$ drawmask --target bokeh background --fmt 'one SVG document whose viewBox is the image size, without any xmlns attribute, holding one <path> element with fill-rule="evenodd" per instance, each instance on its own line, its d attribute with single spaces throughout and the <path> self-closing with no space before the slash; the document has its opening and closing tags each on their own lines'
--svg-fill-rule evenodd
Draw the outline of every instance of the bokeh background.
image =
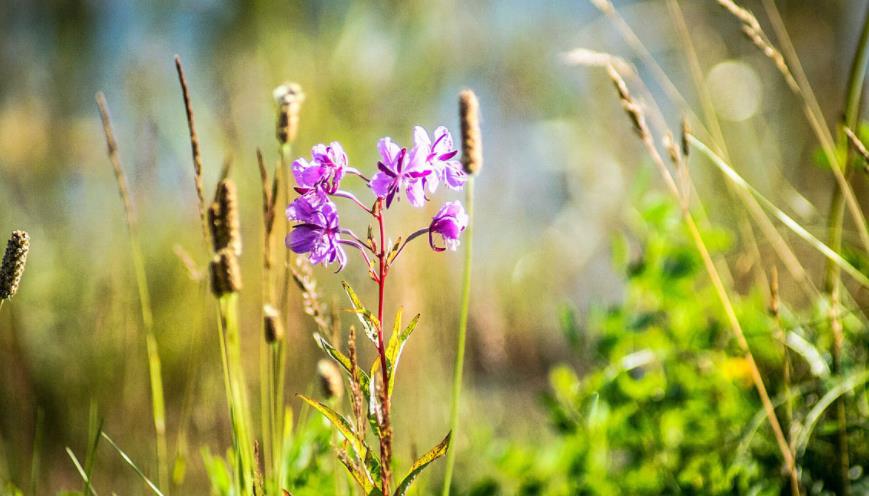
<svg viewBox="0 0 869 496">
<path fill-rule="evenodd" d="M 583 360 L 567 348 L 559 320 L 563 308 L 585 309 L 621 299 L 622 277 L 610 268 L 610 240 L 629 216 L 632 187 L 645 177 L 645 187 L 658 189 L 602 69 L 570 66 L 563 53 L 578 47 L 610 51 L 638 64 L 641 77 L 650 74 L 594 5 L 584 1 L 252 1 L 188 0 L 177 2 L 1 0 L 0 19 L 0 233 L 23 228 L 32 234 L 32 250 L 21 292 L 0 314 L 0 479 L 28 485 L 34 444 L 40 453 L 40 491 L 46 494 L 79 487 L 79 478 L 62 448 L 84 451 L 91 404 L 106 418 L 104 427 L 143 467 L 152 467 L 153 451 L 145 349 L 123 216 L 93 97 L 101 89 L 107 96 L 140 223 L 167 395 L 170 439 L 181 429 L 182 410 L 189 404 L 189 492 L 202 493 L 206 484 L 198 452 L 202 445 L 220 453 L 229 443 L 212 307 L 205 287 L 193 280 L 175 252 L 181 246 L 201 267 L 205 261 L 198 223 L 185 116 L 173 63 L 176 52 L 185 64 L 204 153 L 206 184 L 212 188 L 226 160 L 240 186 L 245 242 L 243 320 L 253 379 L 259 332 L 259 182 L 254 150 L 261 147 L 269 163 L 276 161 L 274 87 L 288 79 L 300 83 L 307 94 L 294 155 L 303 157 L 314 143 L 340 140 L 356 168 L 373 170 L 376 140 L 385 135 L 407 144 L 413 125 L 458 127 L 456 95 L 464 87 L 474 88 L 481 100 L 486 165 L 477 183 L 477 236 L 467 380 L 458 474 L 471 481 L 484 469 L 477 457 L 506 441 L 543 445 L 550 434 L 539 400 L 552 364 Z M 749 180 L 820 233 L 833 180 L 815 163 L 816 145 L 799 107 L 774 68 L 740 35 L 736 21 L 710 1 L 682 2 L 703 65 L 702 70 L 732 148 L 733 160 Z M 388 309 L 423 313 L 423 324 L 406 352 L 396 395 L 399 455 L 407 458 L 413 446 L 433 444 L 446 429 L 461 263 L 458 254 L 433 255 L 420 242 L 395 271 Z M 777 1 L 829 122 L 836 120 L 864 2 L 839 0 L 822 2 Z M 690 103 L 696 102 L 690 77 L 665 1 L 615 2 Z M 290 329 L 289 393 L 309 391 L 314 383 L 319 352 L 310 336 L 315 326 L 302 314 L 299 294 L 291 290 L 294 326 Z M 714 221 L 731 226 L 735 221 L 719 195 L 721 176 L 703 169 L 693 172 Z M 115 454 L 103 449 L 97 461 L 102 483 L 128 495 L 141 491 Z M 369 297 L 364 272 L 353 258 L 344 276 Z M 415 229 L 432 213 L 404 208 L 402 229 Z M 318 268 L 325 294 L 339 297 L 338 277 Z M 806 264 L 819 268 L 823 260 L 806 249 Z M 677 126 L 678 106 L 669 105 L 664 116 Z M 41 441 L 33 442 L 38 417 L 43 425 Z M 661 87 L 651 84 L 652 93 L 665 100 Z M 751 278 L 736 271 L 737 286 Z"/>
</svg>

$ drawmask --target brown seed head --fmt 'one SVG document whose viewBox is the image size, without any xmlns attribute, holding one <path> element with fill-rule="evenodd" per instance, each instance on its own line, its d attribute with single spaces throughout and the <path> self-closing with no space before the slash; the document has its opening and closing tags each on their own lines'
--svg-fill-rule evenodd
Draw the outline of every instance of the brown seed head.
<svg viewBox="0 0 869 496">
<path fill-rule="evenodd" d="M 482 145 L 479 118 L 479 103 L 474 91 L 467 89 L 459 93 L 459 110 L 461 126 L 462 148 L 462 160 L 464 171 L 468 174 L 478 174 L 483 165 Z"/>
<path fill-rule="evenodd" d="M 779 317 L 779 288 L 778 271 L 776 266 L 772 266 L 769 279 L 770 299 L 769 310 L 772 317 Z"/>
<path fill-rule="evenodd" d="M 0 267 L 0 300 L 10 299 L 16 294 L 25 266 L 30 244 L 30 236 L 24 231 L 17 230 L 12 232 L 11 236 L 7 243 L 6 249 Z"/>
<path fill-rule="evenodd" d="M 632 97 L 624 80 L 613 65 L 609 65 L 607 69 L 608 74 L 620 98 L 623 108 L 633 125 L 634 130 L 641 139 L 646 140 L 652 137 L 645 121 L 645 116 L 642 108 Z"/>
<path fill-rule="evenodd" d="M 238 257 L 242 251 L 238 206 L 237 189 L 232 179 L 223 179 L 218 184 L 214 201 L 208 209 L 208 220 L 213 242 L 214 251 L 218 252 L 225 248 L 231 249 Z"/>
<path fill-rule="evenodd" d="M 217 253 L 210 263 L 210 272 L 212 292 L 215 296 L 219 297 L 225 294 L 238 292 L 242 288 L 241 273 L 237 257 L 231 250 L 224 248 Z"/>
<path fill-rule="evenodd" d="M 267 304 L 263 308 L 265 338 L 267 343 L 274 343 L 284 338 L 284 330 L 279 311 L 271 305 Z"/>
<path fill-rule="evenodd" d="M 681 140 L 682 154 L 684 158 L 689 156 L 690 149 L 688 137 L 691 135 L 691 129 L 689 124 L 687 118 L 683 117 L 681 121 Z"/>
<path fill-rule="evenodd" d="M 301 106 L 305 99 L 305 95 L 300 85 L 292 82 L 288 82 L 279 86 L 274 90 L 273 95 L 279 106 L 276 128 L 276 136 L 280 144 L 292 143 L 295 139 L 298 130 L 299 116 Z"/>
<path fill-rule="evenodd" d="M 317 366 L 318 374 L 320 378 L 322 390 L 325 397 L 329 399 L 340 399 L 343 394 L 343 381 L 341 373 L 336 364 L 329 360 L 325 359 L 319 359 Z"/>
</svg>

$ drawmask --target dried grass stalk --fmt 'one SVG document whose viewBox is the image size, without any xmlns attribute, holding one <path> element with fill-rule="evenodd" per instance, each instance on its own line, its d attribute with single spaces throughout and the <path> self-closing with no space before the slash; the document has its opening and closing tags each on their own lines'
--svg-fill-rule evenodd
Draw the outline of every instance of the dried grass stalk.
<svg viewBox="0 0 869 496">
<path fill-rule="evenodd" d="M 859 154 L 864 161 L 865 162 L 864 167 L 869 163 L 869 150 L 867 150 L 866 146 L 854 132 L 853 130 L 848 127 L 844 127 L 844 131 L 847 137 L 849 144 L 854 151 Z"/>
<path fill-rule="evenodd" d="M 176 55 L 175 60 L 176 69 L 182 91 L 182 95 L 187 119 L 191 146 L 191 150 L 194 168 L 194 180 L 198 203 L 198 208 L 203 231 L 203 235 L 207 240 L 207 229 L 205 207 L 204 183 L 202 175 L 202 160 L 199 141 L 195 128 L 194 115 L 189 90 L 188 84 L 181 61 L 180 56 Z"/>
<path fill-rule="evenodd" d="M 733 0 L 717 0 L 720 5 L 740 21 L 742 25 L 742 31 L 745 35 L 765 56 L 771 60 L 785 79 L 788 85 L 794 93 L 801 94 L 801 90 L 794 77 L 783 55 L 772 43 L 766 35 L 756 17 L 748 10 L 738 5 Z"/>
</svg>

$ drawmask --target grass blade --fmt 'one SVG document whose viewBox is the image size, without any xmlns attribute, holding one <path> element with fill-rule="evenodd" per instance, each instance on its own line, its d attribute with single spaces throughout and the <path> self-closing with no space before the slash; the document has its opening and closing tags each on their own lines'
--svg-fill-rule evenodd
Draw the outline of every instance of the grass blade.
<svg viewBox="0 0 869 496">
<path fill-rule="evenodd" d="M 776 206 L 760 192 L 752 186 L 720 157 L 713 152 L 702 142 L 690 134 L 688 139 L 692 145 L 722 171 L 736 186 L 749 192 L 757 198 L 761 203 L 767 209 L 788 228 L 831 261 L 842 269 L 863 286 L 869 288 L 869 278 L 851 264 L 835 251 L 810 233 L 797 222 Z"/>
<path fill-rule="evenodd" d="M 73 452 L 69 447 L 66 447 L 65 450 L 68 455 L 73 463 L 76 469 L 82 478 L 85 483 L 85 489 L 84 493 L 86 494 L 90 493 L 94 496 L 98 496 L 96 492 L 91 486 L 91 482 L 86 472 Z"/>
<path fill-rule="evenodd" d="M 162 492 L 159 489 L 143 472 L 124 451 L 120 449 L 116 443 L 103 431 L 101 435 L 120 455 L 125 462 L 137 473 L 151 490 L 155 494 L 159 496 L 164 496 Z"/>
</svg>

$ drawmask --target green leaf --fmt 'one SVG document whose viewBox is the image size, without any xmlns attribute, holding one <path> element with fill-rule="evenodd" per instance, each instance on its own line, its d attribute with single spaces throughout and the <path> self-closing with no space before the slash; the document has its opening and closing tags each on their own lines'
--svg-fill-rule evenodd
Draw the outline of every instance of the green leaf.
<svg viewBox="0 0 869 496">
<path fill-rule="evenodd" d="M 314 338 L 318 346 L 344 369 L 349 376 L 353 375 L 351 360 L 339 350 L 332 345 L 325 337 L 318 333 L 314 333 Z M 362 389 L 367 389 L 369 382 L 369 377 L 360 367 L 356 367 L 356 380 Z"/>
<path fill-rule="evenodd" d="M 377 495 L 382 495 L 382 492 L 377 489 L 375 485 L 375 482 L 369 473 L 355 462 L 346 451 L 339 451 L 338 456 L 339 461 L 344 465 L 353 478 L 360 486 L 366 495 L 372 496 Z"/>
<path fill-rule="evenodd" d="M 389 388 L 388 392 L 390 397 L 394 388 L 396 373 L 401 354 L 407 341 L 416 328 L 419 322 L 420 314 L 417 314 L 403 331 L 398 334 L 394 331 L 386 351 L 387 359 L 387 364 L 391 367 L 390 374 Z M 400 328 L 400 320 L 396 325 Z"/>
<path fill-rule="evenodd" d="M 163 493 L 158 488 L 142 471 L 123 450 L 121 450 L 109 436 L 105 432 L 101 432 L 102 435 L 111 446 L 119 453 L 121 457 L 140 477 L 155 494 L 159 496 L 163 496 Z"/>
<path fill-rule="evenodd" d="M 297 395 L 304 401 L 317 410 L 329 420 L 338 430 L 346 440 L 350 443 L 359 459 L 365 459 L 369 450 L 363 441 L 356 434 L 352 426 L 348 420 L 340 414 L 324 404 L 320 402 L 302 395 Z"/>
<path fill-rule="evenodd" d="M 451 433 L 448 433 L 446 437 L 440 443 L 414 462 L 410 470 L 396 489 L 394 496 L 405 496 L 411 485 L 415 479 L 421 472 L 425 468 L 436 459 L 446 454 L 450 443 Z"/>
<path fill-rule="evenodd" d="M 231 493 L 232 487 L 231 477 L 228 469 L 225 460 L 219 457 L 214 456 L 207 447 L 202 447 L 201 454 L 204 466 L 214 494 L 227 495 Z"/>
<path fill-rule="evenodd" d="M 389 375 L 389 396 L 391 397 L 394 387 L 397 367 L 402 352 L 406 342 L 417 326 L 421 315 L 417 314 L 404 330 L 401 330 L 401 318 L 402 312 L 400 309 L 397 314 L 392 334 L 386 350 L 386 358 Z M 380 370 L 380 360 L 376 358 L 370 370 L 370 376 L 374 377 L 376 373 Z"/>
<path fill-rule="evenodd" d="M 346 292 L 363 327 L 365 334 L 376 344 L 378 344 L 378 331 L 380 324 L 376 316 L 362 304 L 355 292 L 346 281 L 341 281 Z"/>
</svg>

